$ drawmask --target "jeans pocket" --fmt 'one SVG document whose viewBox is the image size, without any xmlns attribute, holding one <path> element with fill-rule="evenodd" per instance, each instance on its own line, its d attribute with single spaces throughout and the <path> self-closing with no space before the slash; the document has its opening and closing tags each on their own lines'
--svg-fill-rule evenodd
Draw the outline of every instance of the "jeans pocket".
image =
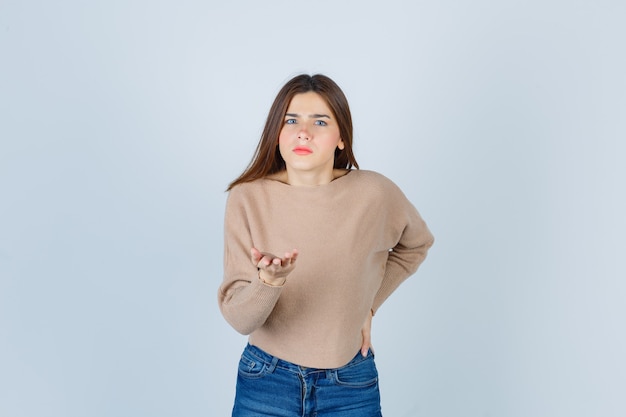
<svg viewBox="0 0 626 417">
<path fill-rule="evenodd" d="M 351 363 L 341 368 L 335 369 L 335 379 L 337 384 L 345 387 L 362 388 L 377 384 L 378 380 L 378 372 L 373 357 L 371 356 L 355 363 Z"/>
<path fill-rule="evenodd" d="M 238 374 L 242 377 L 252 379 L 260 378 L 264 376 L 266 372 L 267 367 L 264 361 L 258 359 L 244 353 L 241 357 L 238 367 Z"/>
</svg>

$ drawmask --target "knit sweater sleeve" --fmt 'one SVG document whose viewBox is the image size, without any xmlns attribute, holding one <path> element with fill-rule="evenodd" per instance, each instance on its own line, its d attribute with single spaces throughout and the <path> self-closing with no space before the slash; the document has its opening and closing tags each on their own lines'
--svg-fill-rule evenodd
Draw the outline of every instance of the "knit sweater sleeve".
<svg viewBox="0 0 626 417">
<path fill-rule="evenodd" d="M 374 298 L 372 309 L 374 314 L 383 303 L 398 287 L 403 281 L 416 272 L 419 266 L 425 259 L 428 251 L 434 242 L 434 237 L 416 209 L 397 186 L 393 183 L 388 186 L 389 195 L 387 197 L 386 217 L 389 223 L 388 230 L 395 235 L 393 241 L 397 242 L 389 251 L 382 283 Z"/>
<path fill-rule="evenodd" d="M 245 335 L 249 334 L 264 324 L 277 302 L 282 290 L 282 286 L 271 286 L 264 283 L 258 276 L 258 270 L 252 262 L 250 253 L 253 243 L 250 224 L 249 209 L 240 186 L 231 190 L 227 200 L 224 227 L 224 274 L 223 281 L 218 290 L 218 303 L 225 320 L 238 332 Z"/>
</svg>

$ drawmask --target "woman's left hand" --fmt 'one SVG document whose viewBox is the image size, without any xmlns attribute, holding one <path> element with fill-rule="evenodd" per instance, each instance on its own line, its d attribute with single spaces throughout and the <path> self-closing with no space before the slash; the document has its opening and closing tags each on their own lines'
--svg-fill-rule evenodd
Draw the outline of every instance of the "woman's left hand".
<svg viewBox="0 0 626 417">
<path fill-rule="evenodd" d="M 362 339 L 361 353 L 363 357 L 366 357 L 368 353 L 368 350 L 374 351 L 373 347 L 371 343 L 371 329 L 373 314 L 371 309 L 364 323 L 361 331 L 362 333 Z"/>
</svg>

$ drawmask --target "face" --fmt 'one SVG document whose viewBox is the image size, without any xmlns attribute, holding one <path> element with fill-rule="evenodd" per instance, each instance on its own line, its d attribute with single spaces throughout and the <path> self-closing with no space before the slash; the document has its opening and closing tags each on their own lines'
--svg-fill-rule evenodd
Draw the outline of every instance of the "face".
<svg viewBox="0 0 626 417">
<path fill-rule="evenodd" d="M 313 186 L 332 181 L 335 149 L 344 149 L 344 144 L 340 136 L 337 120 L 324 99 L 314 91 L 295 95 L 292 99 L 288 107 L 279 136 L 279 147 L 281 155 L 285 161 L 289 183 L 302 182 Z"/>
</svg>

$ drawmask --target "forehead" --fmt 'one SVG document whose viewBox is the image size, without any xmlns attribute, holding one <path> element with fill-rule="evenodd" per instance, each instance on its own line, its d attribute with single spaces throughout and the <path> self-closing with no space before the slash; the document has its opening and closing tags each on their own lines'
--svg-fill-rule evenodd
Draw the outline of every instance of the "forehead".
<svg viewBox="0 0 626 417">
<path fill-rule="evenodd" d="M 324 113 L 331 114 L 332 112 L 325 99 L 320 94 L 310 91 L 312 92 L 301 93 L 294 95 L 289 104 L 287 111 L 291 113 Z"/>
</svg>

